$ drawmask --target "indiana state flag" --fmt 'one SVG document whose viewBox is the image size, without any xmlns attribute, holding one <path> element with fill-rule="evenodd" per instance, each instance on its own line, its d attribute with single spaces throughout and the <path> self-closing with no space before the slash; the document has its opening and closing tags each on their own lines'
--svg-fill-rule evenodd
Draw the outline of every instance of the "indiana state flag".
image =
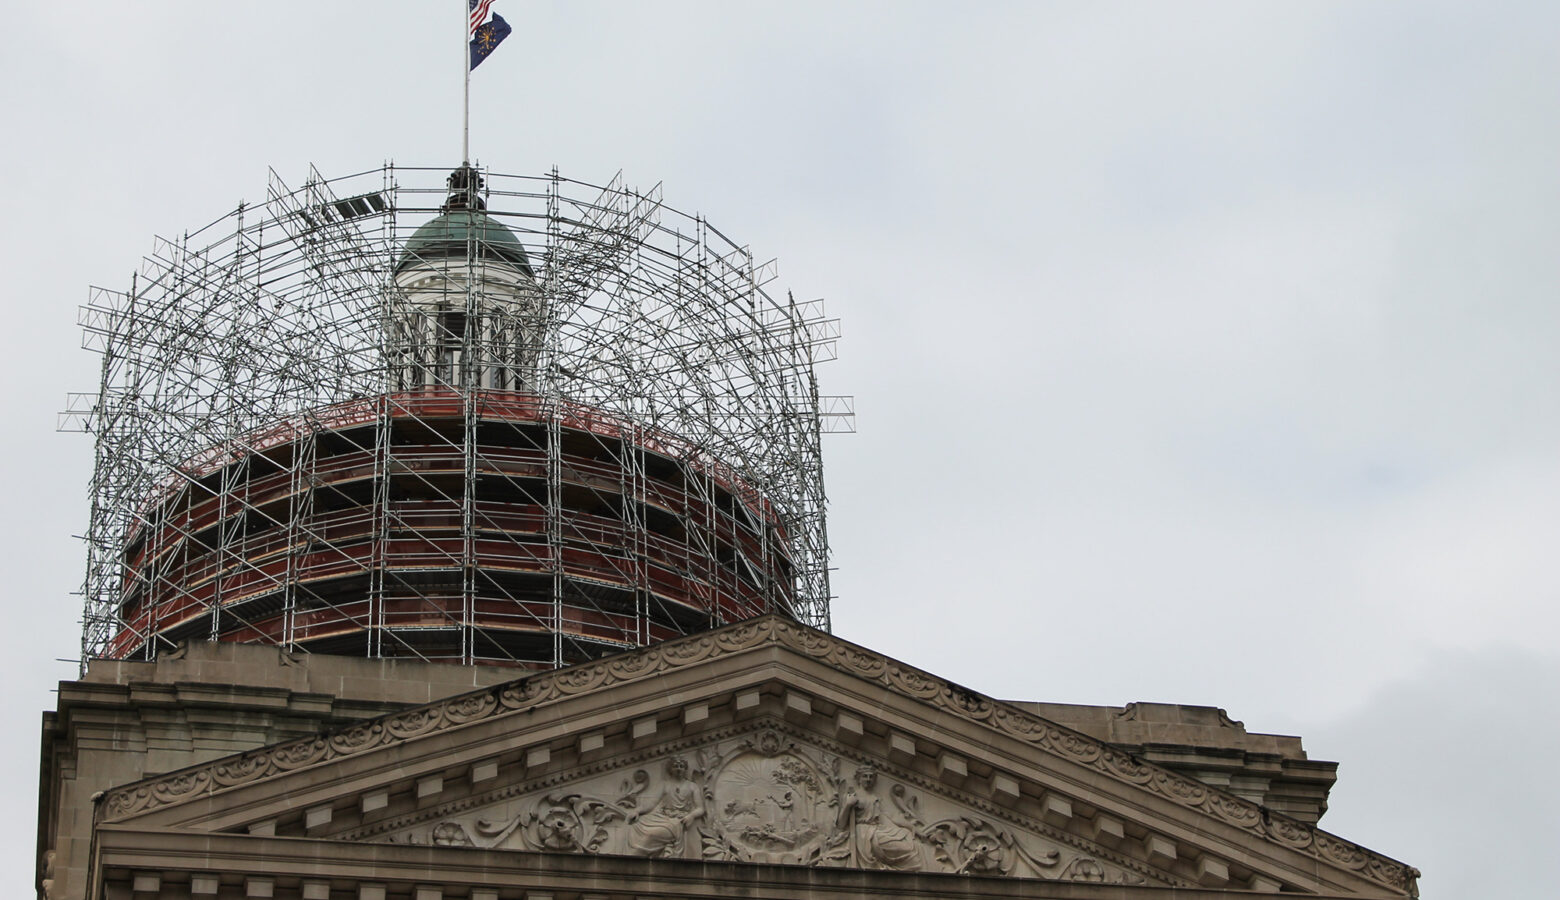
<svg viewBox="0 0 1560 900">
<path fill-rule="evenodd" d="M 473 70 L 490 55 L 511 32 L 512 28 L 502 17 L 494 12 L 488 20 L 489 10 L 494 0 L 468 0 L 469 6 L 470 28 L 472 36 L 469 43 L 469 68 Z"/>
</svg>

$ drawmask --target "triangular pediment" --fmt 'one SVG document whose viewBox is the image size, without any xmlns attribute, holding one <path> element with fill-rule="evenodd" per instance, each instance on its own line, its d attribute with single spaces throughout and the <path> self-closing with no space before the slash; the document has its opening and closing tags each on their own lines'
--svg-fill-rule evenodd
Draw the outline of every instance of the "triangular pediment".
<svg viewBox="0 0 1560 900">
<path fill-rule="evenodd" d="M 494 787 L 488 791 L 339 833 L 338 839 L 444 846 L 871 869 L 1094 880 L 1118 884 L 1173 883 L 1157 872 L 1112 862 L 1103 848 L 1073 845 L 1045 833 L 1045 825 L 915 776 L 884 760 L 873 759 L 794 723 L 761 716 L 749 722 L 712 730 L 696 739 L 625 756 L 606 766 L 573 765 Z"/>
<path fill-rule="evenodd" d="M 570 668 L 549 672 L 368 721 L 345 730 L 238 755 L 111 791 L 99 810 L 104 827 L 170 829 L 445 849 L 633 856 L 700 861 L 954 873 L 1165 887 L 1286 891 L 1390 897 L 1410 894 L 1415 873 L 1403 865 L 1035 716 L 837 638 L 779 618 L 767 617 Z"/>
</svg>

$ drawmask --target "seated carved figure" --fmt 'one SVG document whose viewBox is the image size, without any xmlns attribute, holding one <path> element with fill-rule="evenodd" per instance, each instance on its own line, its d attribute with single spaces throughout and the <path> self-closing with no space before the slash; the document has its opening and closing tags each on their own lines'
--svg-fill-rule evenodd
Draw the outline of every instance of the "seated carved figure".
<svg viewBox="0 0 1560 900">
<path fill-rule="evenodd" d="M 847 789 L 839 807 L 837 827 L 847 832 L 850 841 L 852 865 L 862 868 L 912 871 L 921 868 L 921 856 L 914 832 L 909 828 L 893 820 L 883 808 L 881 799 L 873 793 L 877 778 L 876 770 L 868 764 L 856 769 L 853 786 Z"/>
<path fill-rule="evenodd" d="M 702 792 L 698 785 L 689 778 L 689 765 L 682 756 L 673 756 L 665 762 L 666 780 L 656 801 L 648 810 L 631 814 L 628 819 L 627 850 L 634 855 L 653 857 L 672 857 L 685 855 L 685 834 L 688 828 L 705 814 Z"/>
</svg>

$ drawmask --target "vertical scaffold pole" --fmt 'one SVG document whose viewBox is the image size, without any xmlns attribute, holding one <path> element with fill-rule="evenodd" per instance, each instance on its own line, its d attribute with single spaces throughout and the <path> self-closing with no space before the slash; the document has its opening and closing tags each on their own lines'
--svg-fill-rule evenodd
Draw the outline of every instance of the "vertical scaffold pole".
<svg viewBox="0 0 1560 900">
<path fill-rule="evenodd" d="M 463 62 L 463 116 L 462 139 L 462 166 L 469 166 L 470 161 L 469 146 L 469 133 L 470 79 L 471 75 L 469 41 L 470 29 L 470 10 L 468 0 L 461 0 L 462 14 L 462 39 L 460 44 Z"/>
</svg>

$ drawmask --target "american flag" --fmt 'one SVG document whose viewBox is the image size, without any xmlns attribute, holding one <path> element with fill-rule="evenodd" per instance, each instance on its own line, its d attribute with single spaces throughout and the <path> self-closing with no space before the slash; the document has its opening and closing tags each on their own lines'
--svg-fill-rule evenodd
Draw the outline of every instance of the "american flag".
<svg viewBox="0 0 1560 900">
<path fill-rule="evenodd" d="M 469 0 L 469 32 L 474 35 L 478 28 L 487 18 L 493 0 Z"/>
</svg>

